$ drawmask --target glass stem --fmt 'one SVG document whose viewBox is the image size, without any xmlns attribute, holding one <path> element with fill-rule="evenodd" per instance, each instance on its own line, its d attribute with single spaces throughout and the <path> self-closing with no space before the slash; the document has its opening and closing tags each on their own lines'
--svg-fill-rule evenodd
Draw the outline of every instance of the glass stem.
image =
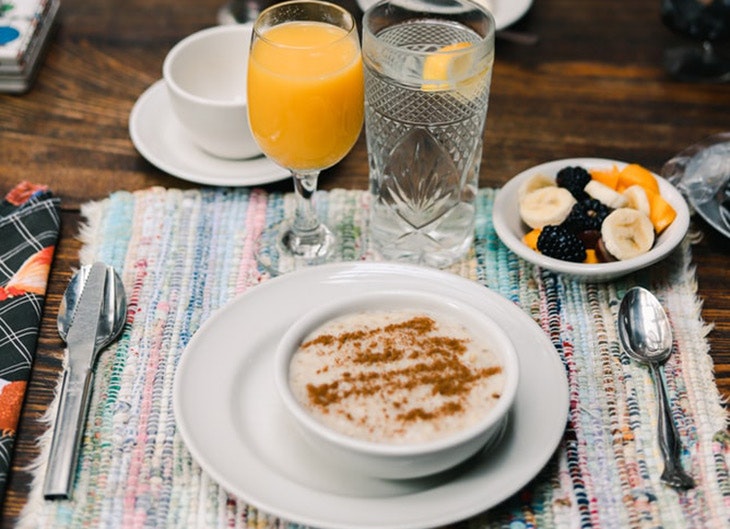
<svg viewBox="0 0 730 529">
<path fill-rule="evenodd" d="M 312 196 L 316 190 L 318 181 L 319 171 L 313 171 L 309 172 L 294 172 L 294 183 L 296 199 L 296 208 L 295 217 L 292 226 L 293 231 L 299 235 L 304 235 L 310 232 L 316 231 L 320 225 L 319 219 L 314 209 L 312 201 Z"/>
</svg>

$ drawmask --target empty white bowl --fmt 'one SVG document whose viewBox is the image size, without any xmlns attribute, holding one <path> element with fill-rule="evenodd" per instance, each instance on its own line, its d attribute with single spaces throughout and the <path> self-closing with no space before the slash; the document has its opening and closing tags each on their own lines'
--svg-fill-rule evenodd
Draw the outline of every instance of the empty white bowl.
<svg viewBox="0 0 730 529">
<path fill-rule="evenodd" d="M 569 166 L 580 166 L 586 169 L 609 169 L 615 165 L 619 168 L 626 166 L 626 162 L 597 158 L 573 158 L 553 161 L 533 167 L 517 175 L 498 191 L 494 204 L 492 220 L 496 233 L 505 245 L 520 257 L 542 268 L 569 275 L 575 279 L 583 281 L 602 282 L 619 277 L 649 266 L 663 259 L 681 243 L 688 229 L 689 223 L 689 212 L 686 202 L 677 189 L 664 179 L 655 174 L 662 197 L 671 204 L 677 214 L 675 220 L 659 235 L 650 251 L 637 257 L 621 261 L 591 264 L 568 262 L 543 255 L 528 247 L 523 241 L 523 237 L 529 230 L 520 217 L 519 210 L 518 190 L 522 183 L 537 173 L 555 177 L 562 168 Z"/>
<path fill-rule="evenodd" d="M 252 29 L 250 24 L 211 27 L 195 33 L 178 42 L 169 52 L 163 64 L 163 75 L 174 113 L 194 143 L 211 155 L 227 159 L 241 159 L 253 157 L 261 153 L 250 131 L 246 100 L 246 88 L 247 68 Z"/>
<path fill-rule="evenodd" d="M 415 291 L 386 291 L 370 293 L 318 308 L 298 320 L 283 336 L 276 351 L 275 366 L 275 378 L 277 389 L 287 410 L 309 444 L 328 460 L 368 476 L 390 479 L 414 478 L 434 474 L 458 465 L 484 448 L 490 441 L 498 438 L 514 401 L 519 379 L 519 365 L 516 352 L 509 338 L 495 322 L 471 305 L 428 293 Z M 454 320 L 463 324 L 476 339 L 487 346 L 502 367 L 503 386 L 499 397 L 490 404 L 491 408 L 461 430 L 451 431 L 431 440 L 372 440 L 345 434 L 314 417 L 296 398 L 290 384 L 290 369 L 291 359 L 306 337 L 326 323 L 345 315 L 376 311 L 414 311 L 428 315 L 437 321 Z"/>
</svg>

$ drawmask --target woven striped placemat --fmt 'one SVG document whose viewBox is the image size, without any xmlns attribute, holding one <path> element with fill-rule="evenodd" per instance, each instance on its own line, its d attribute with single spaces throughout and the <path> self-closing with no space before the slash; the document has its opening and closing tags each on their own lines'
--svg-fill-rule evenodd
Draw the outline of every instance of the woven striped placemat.
<svg viewBox="0 0 730 529">
<path fill-rule="evenodd" d="M 730 522 L 730 442 L 706 340 L 710 328 L 701 319 L 689 243 L 652 268 L 606 284 L 584 284 L 532 267 L 502 246 L 490 224 L 494 190 L 479 191 L 476 239 L 469 256 L 451 271 L 478 281 L 521 306 L 549 335 L 566 367 L 570 392 L 569 421 L 561 444 L 549 464 L 521 492 L 499 506 L 457 526 L 480 528 L 518 527 L 727 527 Z M 200 469 L 177 434 L 172 409 L 172 388 L 176 365 L 193 333 L 205 319 L 237 295 L 267 279 L 258 272 L 253 256 L 253 241 L 263 226 L 293 212 L 293 196 L 237 189 L 166 190 L 155 188 L 134 193 L 120 192 L 103 201 L 86 204 L 81 262 L 105 261 L 120 269 L 130 301 L 128 320 L 121 339 L 100 357 L 72 501 L 44 501 L 41 493 L 49 438 L 41 439 L 43 450 L 35 469 L 37 476 L 21 521 L 21 528 L 176 527 L 294 527 L 229 496 Z M 663 466 L 656 440 L 656 400 L 648 369 L 631 361 L 619 347 L 615 322 L 619 301 L 626 290 L 637 283 L 653 289 L 667 310 L 675 332 L 675 352 L 665 369 L 674 415 L 685 447 L 684 462 L 698 482 L 696 489 L 678 493 L 658 481 Z M 339 260 L 363 254 L 367 260 L 367 192 L 337 190 L 316 195 L 319 213 L 340 236 Z"/>
</svg>

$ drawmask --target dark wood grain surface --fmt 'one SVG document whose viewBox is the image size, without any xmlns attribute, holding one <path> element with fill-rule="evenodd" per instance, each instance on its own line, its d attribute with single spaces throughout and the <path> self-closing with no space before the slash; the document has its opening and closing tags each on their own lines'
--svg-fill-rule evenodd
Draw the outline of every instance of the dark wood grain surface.
<svg viewBox="0 0 730 529">
<path fill-rule="evenodd" d="M 73 267 L 78 264 L 80 203 L 103 198 L 116 190 L 133 190 L 156 186 L 187 188 L 195 185 L 160 172 L 137 153 L 128 134 L 128 118 L 134 102 L 147 87 L 160 78 L 163 59 L 174 43 L 192 32 L 216 24 L 216 13 L 223 0 L 127 0 L 63 0 L 57 29 L 34 88 L 22 96 L 0 95 L 0 191 L 3 195 L 21 179 L 48 184 L 62 200 L 62 234 L 53 265 L 40 343 L 18 432 L 14 462 L 0 522 L 0 527 L 13 527 L 31 485 L 27 467 L 37 455 L 37 440 L 45 430 L 40 420 L 51 400 L 61 365 L 62 344 L 54 328 L 58 304 Z M 559 158 L 594 156 L 636 162 L 658 172 L 666 160 L 682 149 L 710 135 L 730 130 L 730 85 L 685 84 L 668 78 L 662 67 L 662 54 L 668 46 L 686 42 L 660 24 L 659 1 L 536 0 L 531 10 L 512 29 L 539 34 L 539 44 L 529 47 L 498 39 L 485 139 L 481 186 L 498 186 L 532 165 Z M 691 226 L 703 236 L 693 249 L 704 320 L 713 326 L 709 335 L 719 388 L 726 401 L 730 396 L 730 243 L 697 217 Z M 367 188 L 367 160 L 364 135 L 345 160 L 322 176 L 321 188 L 340 187 L 362 189 Z M 272 184 L 268 189 L 291 190 L 291 182 Z M 359 18 L 361 13 L 353 0 L 342 1 Z"/>
</svg>

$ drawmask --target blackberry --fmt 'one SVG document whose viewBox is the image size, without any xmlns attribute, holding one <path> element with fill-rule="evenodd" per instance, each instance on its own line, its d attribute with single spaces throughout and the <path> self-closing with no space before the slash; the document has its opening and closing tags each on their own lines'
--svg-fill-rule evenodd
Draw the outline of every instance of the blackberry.
<svg viewBox="0 0 730 529">
<path fill-rule="evenodd" d="M 575 262 L 583 262 L 586 258 L 586 252 L 584 244 L 575 234 L 569 231 L 563 226 L 550 225 L 543 228 L 537 240 L 537 249 L 544 255 L 566 261 Z"/>
<path fill-rule="evenodd" d="M 583 189 L 591 179 L 591 177 L 587 170 L 578 166 L 569 166 L 562 169 L 557 173 L 556 180 L 556 184 L 560 187 L 568 189 L 578 202 L 580 202 L 590 197 Z"/>
<path fill-rule="evenodd" d="M 562 224 L 566 228 L 570 231 L 577 234 L 584 231 L 595 230 L 600 230 L 603 221 L 612 209 L 596 199 L 589 198 L 575 204 L 568 216 Z"/>
</svg>

